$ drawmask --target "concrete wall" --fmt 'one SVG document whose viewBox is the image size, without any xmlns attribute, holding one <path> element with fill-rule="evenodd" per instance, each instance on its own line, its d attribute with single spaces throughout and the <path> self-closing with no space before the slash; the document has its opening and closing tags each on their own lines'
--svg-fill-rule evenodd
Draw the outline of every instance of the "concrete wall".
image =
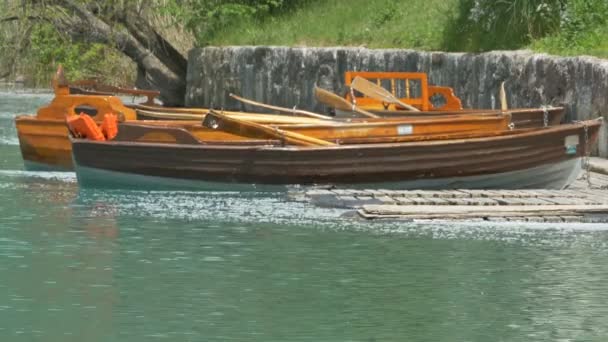
<svg viewBox="0 0 608 342">
<path fill-rule="evenodd" d="M 186 106 L 254 110 L 228 98 L 231 92 L 245 97 L 272 104 L 324 112 L 325 108 L 315 101 L 312 90 L 315 84 L 338 92 L 344 90 L 344 72 L 349 70 L 362 71 L 420 71 L 428 73 L 430 84 L 452 86 L 467 108 L 499 108 L 498 90 L 500 83 L 504 80 L 510 107 L 536 107 L 544 105 L 562 105 L 567 106 L 567 120 L 580 120 L 602 116 L 608 119 L 608 61 L 590 57 L 565 58 L 531 53 L 527 51 L 505 52 L 501 51 L 479 54 L 428 52 L 392 49 L 374 50 L 359 48 L 216 47 L 199 48 L 190 51 L 186 98 Z M 604 129 L 598 153 L 604 157 L 608 156 L 607 134 Z"/>
</svg>

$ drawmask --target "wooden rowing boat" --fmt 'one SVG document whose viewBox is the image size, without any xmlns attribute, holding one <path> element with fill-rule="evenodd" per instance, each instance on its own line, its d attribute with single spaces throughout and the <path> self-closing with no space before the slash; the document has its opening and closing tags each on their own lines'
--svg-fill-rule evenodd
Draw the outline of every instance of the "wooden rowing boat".
<svg viewBox="0 0 608 342">
<path fill-rule="evenodd" d="M 318 101 L 335 109 L 335 117 L 362 117 L 360 111 L 380 117 L 391 117 L 438 116 L 459 114 L 510 113 L 514 124 L 516 128 L 540 127 L 560 124 L 564 117 L 564 107 L 521 108 L 502 110 L 480 109 L 463 109 L 460 99 L 456 97 L 452 88 L 429 85 L 426 73 L 380 72 L 352 72 L 345 72 L 345 83 L 347 87 L 351 87 L 356 79 L 361 78 L 372 82 L 399 101 L 421 110 L 417 112 L 409 111 L 394 103 L 383 101 L 388 96 L 369 97 L 354 90 L 348 92 L 343 99 L 329 94 L 321 89 L 315 89 L 315 94 Z"/>
<path fill-rule="evenodd" d="M 199 187 L 209 189 L 270 189 L 291 184 L 394 188 L 407 189 L 467 188 L 478 189 L 501 188 L 544 188 L 559 189 L 565 187 L 576 178 L 581 169 L 581 159 L 588 155 L 597 138 L 601 120 L 588 121 L 538 129 L 514 130 L 504 134 L 470 138 L 407 142 L 305 147 L 284 144 L 276 140 L 265 139 L 217 142 L 202 141 L 183 128 L 159 128 L 174 136 L 174 143 L 158 143 L 134 141 L 124 137 L 102 142 L 72 138 L 72 151 L 80 186 L 132 187 L 138 185 L 145 187 Z"/>
<path fill-rule="evenodd" d="M 71 147 L 68 137 L 68 131 L 65 124 L 66 116 L 85 113 L 93 117 L 99 123 L 105 114 L 114 114 L 120 117 L 121 121 L 134 121 L 140 119 L 139 108 L 163 108 L 148 104 L 135 105 L 131 108 L 125 106 L 119 98 L 111 95 L 104 94 L 99 90 L 86 92 L 80 88 L 79 94 L 72 94 L 74 88 L 66 80 L 63 74 L 63 69 L 59 68 L 53 80 L 53 86 L 55 93 L 55 98 L 46 106 L 40 108 L 35 115 L 17 115 L 15 121 L 22 155 L 26 169 L 31 170 L 51 169 L 56 170 L 71 170 L 73 166 L 71 154 Z M 265 124 L 316 124 L 324 122 L 323 119 L 292 116 L 285 116 L 244 113 L 238 112 L 226 112 L 227 114 L 243 119 Z M 195 118 L 199 124 L 204 115 L 190 116 L 178 118 L 182 120 Z M 154 95 L 153 91 L 134 91 L 133 95 Z M 106 89 L 117 93 L 117 89 Z M 188 109 L 191 113 L 194 109 Z M 128 91 L 124 89 L 120 92 Z"/>
<path fill-rule="evenodd" d="M 158 123 L 167 127 L 181 127 L 212 140 L 246 140 L 248 137 L 222 132 L 211 132 L 200 124 L 210 110 L 204 109 L 160 109 L 160 107 L 144 104 L 127 107 L 117 97 L 108 95 L 72 94 L 69 85 L 63 75 L 63 71 L 59 69 L 54 79 L 55 98 L 46 106 L 39 109 L 36 115 L 18 115 L 15 120 L 22 154 L 27 169 L 34 170 L 51 168 L 61 170 L 69 170 L 73 167 L 70 151 L 71 147 L 65 122 L 66 117 L 83 112 L 93 117 L 95 121 L 100 122 L 105 114 L 114 114 L 120 117 L 120 121 L 135 121 L 142 118 L 142 113 L 149 116 L 160 115 L 156 119 L 175 115 L 174 120 Z M 442 134 L 453 132 L 493 131 L 505 129 L 509 122 L 508 116 L 492 115 L 470 115 L 462 114 L 434 118 L 431 122 L 428 117 L 403 117 L 371 119 L 332 119 L 317 115 L 310 117 L 287 115 L 229 112 L 222 112 L 236 119 L 266 125 L 271 125 L 277 129 L 284 129 L 295 134 L 304 134 L 318 139 L 348 142 L 352 139 L 374 139 L 392 136 L 418 136 L 422 134 Z M 141 137 L 146 141 L 171 141 L 171 137 L 158 133 Z"/>
<path fill-rule="evenodd" d="M 145 125 L 154 125 L 168 127 L 181 127 L 192 132 L 197 136 L 214 141 L 229 140 L 244 140 L 248 138 L 237 134 L 214 131 L 202 126 L 200 121 L 189 121 L 181 120 L 165 121 L 155 120 L 151 122 L 137 120 L 137 115 L 135 111 L 122 105 L 119 99 L 111 96 L 71 95 L 59 95 L 47 106 L 40 108 L 36 116 L 24 115 L 17 116 L 15 120 L 23 158 L 27 169 L 34 170 L 51 168 L 62 170 L 72 170 L 71 146 L 68 139 L 68 133 L 65 123 L 66 116 L 82 112 L 86 112 L 99 122 L 106 113 L 118 114 L 125 121 L 139 122 Z M 228 116 L 238 119 L 266 125 L 319 139 L 347 142 L 351 139 L 359 139 L 398 136 L 410 138 L 426 134 L 444 134 L 454 132 L 476 132 L 506 130 L 511 121 L 509 115 L 456 115 L 449 117 L 438 117 L 431 120 L 427 117 L 395 118 L 380 119 L 326 120 L 313 118 L 268 114 L 256 114 L 233 112 L 223 112 Z M 146 141 L 171 141 L 170 137 L 158 132 L 140 137 Z"/>
<path fill-rule="evenodd" d="M 55 97 L 50 104 L 39 109 L 35 116 L 26 115 L 17 116 L 15 120 L 22 154 L 26 168 L 32 170 L 51 168 L 61 170 L 71 170 L 73 166 L 71 147 L 65 122 L 66 116 L 84 112 L 100 122 L 104 115 L 109 113 L 117 115 L 121 121 L 138 121 L 145 125 L 183 128 L 192 133 L 196 138 L 211 141 L 244 141 L 252 138 L 252 136 L 214 130 L 201 126 L 210 110 L 190 108 L 165 108 L 150 104 L 139 104 L 127 107 L 117 97 L 109 95 L 100 95 L 100 89 L 88 90 L 96 94 L 71 94 L 72 89 L 65 79 L 61 67 L 54 78 Z M 469 113 L 456 111 L 449 114 L 436 113 L 432 115 L 403 115 L 378 118 L 352 118 L 332 119 L 315 113 L 271 107 L 293 115 L 266 114 L 234 112 L 221 112 L 237 120 L 270 126 L 274 131 L 283 130 L 289 135 L 300 135 L 333 143 L 344 144 L 380 142 L 386 141 L 401 142 L 440 138 L 453 133 L 476 134 L 487 132 L 500 132 L 509 128 L 543 127 L 543 117 L 534 111 L 524 111 L 516 114 L 478 111 Z M 142 135 L 139 139 L 146 142 L 171 142 L 172 138 L 157 127 L 154 133 Z M 139 94 L 153 96 L 155 92 L 132 90 L 133 95 Z M 555 116 L 545 116 L 545 122 L 554 123 L 559 116 L 557 112 Z M 165 119 L 156 123 L 140 121 L 142 118 Z M 109 93 L 128 90 L 116 88 L 104 89 Z M 510 115 L 514 115 L 519 119 L 513 120 Z M 250 103 L 255 101 L 241 99 Z M 254 133 L 253 138 L 258 138 Z"/>
</svg>

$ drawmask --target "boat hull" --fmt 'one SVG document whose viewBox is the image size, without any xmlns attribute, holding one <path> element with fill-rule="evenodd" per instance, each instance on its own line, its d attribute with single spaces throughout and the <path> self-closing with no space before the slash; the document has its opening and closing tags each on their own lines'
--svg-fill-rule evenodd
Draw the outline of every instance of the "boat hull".
<svg viewBox="0 0 608 342">
<path fill-rule="evenodd" d="M 586 124 L 589 133 L 585 136 L 583 124 L 572 124 L 504 136 L 469 139 L 404 143 L 357 145 L 307 148 L 266 146 L 250 146 L 164 144 L 133 142 L 97 142 L 78 139 L 73 140 L 73 154 L 82 186 L 94 186 L 102 181 L 92 174 L 100 170 L 121 174 L 162 178 L 170 183 L 172 179 L 236 185 L 285 185 L 289 184 L 386 187 L 380 184 L 396 184 L 397 188 L 409 189 L 466 188 L 484 189 L 497 188 L 545 188 L 558 189 L 567 186 L 580 170 L 580 158 L 586 155 L 597 136 L 600 124 L 596 121 Z M 132 182 L 116 182 L 111 175 L 102 180 L 107 185 L 125 186 Z"/>
<path fill-rule="evenodd" d="M 16 125 L 21 153 L 24 161 L 25 169 L 31 171 L 46 170 L 51 169 L 61 171 L 71 171 L 73 167 L 71 151 L 71 145 L 68 135 L 68 130 L 64 121 L 60 120 L 44 120 L 31 116 L 24 115 L 16 118 Z"/>
<path fill-rule="evenodd" d="M 575 181 L 582 169 L 581 158 L 520 170 L 486 175 L 463 177 L 454 177 L 393 182 L 356 183 L 352 184 L 324 184 L 339 188 L 350 188 L 354 189 L 373 188 L 403 190 L 474 189 L 563 189 Z M 250 191 L 271 192 L 285 191 L 300 184 L 273 185 L 265 184 L 230 183 L 151 176 L 92 168 L 77 165 L 76 170 L 79 186 L 86 188 L 134 189 L 155 190 L 174 190 L 179 189 L 209 191 Z"/>
</svg>

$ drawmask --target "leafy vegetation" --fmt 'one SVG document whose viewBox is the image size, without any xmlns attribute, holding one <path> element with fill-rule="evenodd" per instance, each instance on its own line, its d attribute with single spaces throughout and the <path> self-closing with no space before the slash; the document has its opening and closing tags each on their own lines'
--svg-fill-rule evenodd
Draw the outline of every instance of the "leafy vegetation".
<svg viewBox="0 0 608 342">
<path fill-rule="evenodd" d="M 83 41 L 75 41 L 57 31 L 49 21 L 37 19 L 44 10 L 43 6 L 20 1 L 10 1 L 0 2 L 0 13 L 12 14 L 6 18 L 0 27 L 0 46 L 3 53 L 0 56 L 0 78 L 9 75 L 15 76 L 19 75 L 26 76 L 27 83 L 31 86 L 48 86 L 54 72 L 60 63 L 64 66 L 69 79 L 101 78 L 104 82 L 118 84 L 132 84 L 135 70 L 131 62 L 123 55 L 117 51 L 103 44 Z"/>
<path fill-rule="evenodd" d="M 109 83 L 132 83 L 133 72 L 125 73 L 125 69 L 130 69 L 130 63 L 119 53 L 103 44 L 76 42 L 62 36 L 50 25 L 44 24 L 35 27 L 32 32 L 30 41 L 31 47 L 25 57 L 28 62 L 22 66 L 24 74 L 32 75 L 30 81 L 34 84 L 47 84 L 59 64 L 63 65 L 68 78 L 72 80 L 103 77 L 103 81 Z"/>
<path fill-rule="evenodd" d="M 560 16 L 562 12 L 565 0 L 518 0 L 506 1 L 484 0 L 460 0 L 454 17 L 448 21 L 444 43 L 447 50 L 485 51 L 495 49 L 515 49 L 526 45 L 534 40 L 559 31 L 560 27 Z"/>
<path fill-rule="evenodd" d="M 174 0 L 165 2 L 161 8 L 163 12 L 175 18 L 195 35 L 200 45 L 208 45 L 210 38 L 218 35 L 225 31 L 225 27 L 230 27 L 243 20 L 251 20 L 255 18 L 266 18 L 306 4 L 309 0 L 198 0 Z"/>
<path fill-rule="evenodd" d="M 542 38 L 533 42 L 530 46 L 536 50 L 555 54 L 568 55 L 574 55 L 587 54 L 605 58 L 608 57 L 608 1 L 602 0 L 569 0 L 561 13 L 560 31 Z"/>
</svg>

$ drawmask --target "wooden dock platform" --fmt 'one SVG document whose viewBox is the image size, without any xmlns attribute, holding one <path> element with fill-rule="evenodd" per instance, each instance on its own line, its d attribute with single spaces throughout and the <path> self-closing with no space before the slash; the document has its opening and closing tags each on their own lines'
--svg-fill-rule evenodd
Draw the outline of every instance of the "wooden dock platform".
<svg viewBox="0 0 608 342">
<path fill-rule="evenodd" d="M 608 174 L 590 173 L 591 184 L 581 176 L 568 190 L 442 190 L 434 191 L 412 190 L 386 190 L 316 189 L 307 191 L 305 197 L 316 205 L 326 207 L 353 209 L 364 219 L 384 219 L 414 221 L 486 221 L 541 222 L 558 223 L 569 222 L 608 223 Z"/>
</svg>

